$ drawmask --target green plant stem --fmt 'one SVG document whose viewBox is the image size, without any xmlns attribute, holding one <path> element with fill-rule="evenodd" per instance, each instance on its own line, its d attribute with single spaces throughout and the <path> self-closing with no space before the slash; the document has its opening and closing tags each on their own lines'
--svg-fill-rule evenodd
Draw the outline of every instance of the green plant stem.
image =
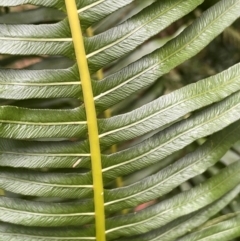
<svg viewBox="0 0 240 241">
<path fill-rule="evenodd" d="M 106 241 L 105 230 L 105 221 L 104 198 L 104 194 L 102 174 L 101 156 L 100 145 L 99 141 L 97 120 L 95 106 L 92 89 L 91 81 L 85 50 L 80 23 L 75 0 L 65 0 L 65 2 L 71 30 L 76 57 L 79 70 L 82 87 L 87 119 L 90 147 L 92 167 L 93 179 L 94 196 L 95 212 L 96 234 L 97 241 Z"/>
<path fill-rule="evenodd" d="M 5 194 L 4 190 L 2 189 L 0 189 L 0 196 L 4 196 Z"/>
<path fill-rule="evenodd" d="M 122 177 L 117 177 L 116 180 L 116 185 L 117 187 L 121 187 L 123 186 L 123 182 Z M 102 80 L 104 76 L 103 74 L 103 70 L 101 69 L 97 71 L 97 78 L 98 80 Z M 104 114 L 105 118 L 110 118 L 112 115 L 111 109 L 108 109 L 104 111 Z M 94 32 L 92 28 L 90 26 L 87 30 L 87 36 L 91 37 L 92 36 L 94 35 Z M 115 145 L 111 146 L 111 150 L 110 148 L 111 153 L 113 153 L 117 152 L 117 145 Z M 123 211 L 124 213 L 126 212 L 124 211 Z"/>
</svg>

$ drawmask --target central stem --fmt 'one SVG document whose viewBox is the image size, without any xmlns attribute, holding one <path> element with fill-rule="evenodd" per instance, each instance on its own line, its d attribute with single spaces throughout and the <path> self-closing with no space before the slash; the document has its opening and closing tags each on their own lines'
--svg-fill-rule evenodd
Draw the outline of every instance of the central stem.
<svg viewBox="0 0 240 241">
<path fill-rule="evenodd" d="M 104 198 L 104 193 L 102 173 L 101 155 L 99 138 L 96 112 L 92 88 L 91 79 L 88 66 L 82 34 L 79 16 L 78 15 L 77 8 L 75 0 L 65 0 L 66 7 L 73 41 L 74 48 L 81 80 L 84 101 L 86 112 L 88 128 L 90 148 L 93 180 L 94 192 L 95 217 L 96 227 L 96 235 L 97 241 L 106 241 L 105 230 L 105 221 Z"/>
</svg>

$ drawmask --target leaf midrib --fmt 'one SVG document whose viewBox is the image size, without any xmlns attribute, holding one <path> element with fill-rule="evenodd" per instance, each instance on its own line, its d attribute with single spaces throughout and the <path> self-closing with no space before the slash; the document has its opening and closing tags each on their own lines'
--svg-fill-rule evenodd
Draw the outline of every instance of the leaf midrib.
<svg viewBox="0 0 240 241">
<path fill-rule="evenodd" d="M 72 213 L 62 214 L 42 213 L 34 213 L 34 212 L 18 210 L 9 208 L 0 207 L 0 210 L 10 211 L 8 212 L 14 211 L 15 213 L 26 214 L 26 215 L 29 214 L 36 216 L 51 217 L 63 217 L 80 216 L 92 216 L 96 214 L 94 212 L 82 213 Z"/>
<path fill-rule="evenodd" d="M 79 13 L 80 13 L 87 10 L 88 9 L 100 4 L 101 3 L 105 2 L 107 0 L 100 0 L 98 1 L 93 3 L 82 8 L 77 11 Z"/>
<path fill-rule="evenodd" d="M 45 126 L 53 126 L 70 125 L 86 125 L 87 123 L 86 121 L 82 121 L 66 122 L 37 122 L 21 121 L 5 120 L 0 120 L 0 124 L 15 124 L 28 125 Z"/>
<path fill-rule="evenodd" d="M 92 189 L 93 185 L 71 185 L 55 184 L 43 182 L 41 179 L 39 182 L 30 180 L 22 179 L 14 177 L 8 177 L 4 176 L 4 180 L 10 179 L 11 180 L 24 183 L 30 184 L 34 184 L 40 186 L 52 187 L 56 187 L 69 188 L 69 189 L 74 188 L 84 188 L 88 189 L 86 188 Z"/>
<path fill-rule="evenodd" d="M 42 38 L 38 37 L 34 38 L 26 38 L 22 37 L 24 38 L 14 37 L 0 37 L 0 40 L 13 41 L 18 41 L 35 42 L 72 42 L 72 38 Z"/>
<path fill-rule="evenodd" d="M 19 237 L 19 236 L 23 237 L 27 237 L 45 239 L 42 241 L 45 241 L 46 238 L 51 238 L 51 240 L 61 240 L 65 241 L 66 239 L 73 240 L 96 240 L 96 238 L 94 237 L 58 237 L 46 236 L 42 237 L 44 236 L 33 235 L 35 236 L 31 235 L 21 234 L 22 233 L 18 234 L 14 234 L 3 232 L 0 233 L 2 234 L 9 235 Z"/>
<path fill-rule="evenodd" d="M 0 85 L 12 85 L 17 86 L 15 85 L 20 86 L 45 86 L 43 87 L 48 86 L 57 86 L 78 85 L 82 83 L 79 83 L 79 81 L 75 82 L 59 82 L 45 83 L 41 82 L 35 83 L 28 82 L 30 83 L 24 83 L 14 82 L 8 83 L 4 82 L 0 82 Z"/>
</svg>

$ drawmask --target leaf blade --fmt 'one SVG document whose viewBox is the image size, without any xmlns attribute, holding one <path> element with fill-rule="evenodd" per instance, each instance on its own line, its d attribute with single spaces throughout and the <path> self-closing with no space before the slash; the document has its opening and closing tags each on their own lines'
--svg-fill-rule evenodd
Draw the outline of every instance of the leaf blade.
<svg viewBox="0 0 240 241">
<path fill-rule="evenodd" d="M 234 187 L 239 184 L 240 178 L 237 173 L 240 166 L 240 162 L 237 162 L 224 169 L 217 175 L 211 178 L 203 184 L 194 188 L 190 190 L 177 195 L 170 199 L 139 212 L 136 214 L 130 214 L 120 217 L 118 217 L 107 220 L 107 233 L 109 238 L 114 238 L 118 237 L 122 235 L 133 235 L 137 233 L 143 233 L 148 231 L 151 229 L 159 227 L 181 216 L 188 214 L 201 208 L 211 203 L 219 198 L 229 191 Z M 220 184 L 222 185 L 220 188 Z"/>
</svg>

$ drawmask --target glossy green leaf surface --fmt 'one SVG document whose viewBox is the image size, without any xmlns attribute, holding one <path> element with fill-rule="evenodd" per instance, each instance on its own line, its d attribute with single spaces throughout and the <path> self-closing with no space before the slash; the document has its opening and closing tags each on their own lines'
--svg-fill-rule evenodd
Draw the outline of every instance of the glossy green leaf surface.
<svg viewBox="0 0 240 241">
<path fill-rule="evenodd" d="M 238 26 L 240 14 L 240 0 L 220 0 L 210 6 L 209 1 L 199 0 L 90 0 L 1 0 L 0 5 L 0 197 L 0 241 L 36 241 L 69 240 L 120 241 L 229 240 L 239 237 L 239 212 L 240 154 L 239 144 L 240 136 L 240 64 L 230 42 L 226 43 L 219 36 L 228 26 Z M 223 44 L 229 53 L 221 63 Z M 219 51 L 218 59 L 214 59 L 212 49 Z M 205 67 L 204 75 L 197 71 Z M 156 45 L 149 47 L 155 41 L 160 41 Z"/>
<path fill-rule="evenodd" d="M 103 172 L 105 172 L 107 176 L 112 177 L 112 175 L 117 176 L 123 171 L 125 173 L 131 173 L 131 169 L 136 165 L 140 168 L 153 163 L 161 159 L 187 145 L 191 143 L 198 138 L 211 134 L 240 119 L 239 112 L 240 94 L 238 91 L 237 93 L 216 104 L 209 107 L 197 113 L 191 117 L 178 123 L 177 123 L 153 136 L 139 144 L 130 148 L 114 154 L 104 157 L 103 158 Z"/>
<path fill-rule="evenodd" d="M 132 235 L 138 233 L 143 233 L 151 229 L 159 227 L 177 218 L 190 213 L 199 209 L 211 203 L 219 198 L 232 189 L 236 185 L 240 183 L 240 178 L 238 174 L 240 166 L 240 162 L 237 162 L 223 170 L 217 175 L 213 177 L 201 185 L 191 189 L 190 191 L 187 191 L 175 196 L 169 200 L 166 200 L 158 204 L 148 208 L 140 212 L 117 217 L 107 220 L 107 233 L 109 237 L 119 237 L 122 233 L 125 234 Z"/>
<path fill-rule="evenodd" d="M 81 225 L 89 222 L 94 219 L 93 205 L 86 202 L 84 203 L 80 203 L 57 204 L 39 203 L 14 199 L 9 199 L 1 196 L 0 201 L 1 216 L 0 217 L 1 221 L 24 225 L 27 226 L 37 226 L 42 227 L 54 226 L 77 225 Z"/>
<path fill-rule="evenodd" d="M 156 240 L 170 241 L 182 236 L 195 228 L 197 228 L 204 223 L 211 217 L 215 215 L 237 196 L 239 193 L 239 184 L 238 186 L 218 200 L 207 206 L 193 213 L 188 214 L 169 223 L 161 228 L 155 230 L 148 233 L 130 238 L 122 239 L 118 239 L 124 241 L 136 240 L 143 241 L 158 241 Z"/>
<path fill-rule="evenodd" d="M 163 96 L 156 100 L 147 104 L 142 107 L 131 112 L 120 116 L 116 116 L 106 120 L 99 120 L 100 137 L 102 142 L 111 143 L 112 139 L 113 142 L 122 141 L 136 137 L 169 124 L 192 111 L 220 100 L 240 89 L 240 64 L 237 65 L 228 70 L 217 75 L 187 86 L 175 91 L 168 95 Z M 152 124 L 148 124 L 150 119 Z"/>
<path fill-rule="evenodd" d="M 136 183 L 116 190 L 106 191 L 106 210 L 116 210 L 130 207 L 134 207 L 140 204 L 157 198 L 169 192 L 180 184 L 189 179 L 202 173 L 217 162 L 233 143 L 240 139 L 239 121 L 220 132 L 219 132 L 214 135 L 194 152 L 177 161 L 177 162 L 163 169 L 159 172 Z"/>
<path fill-rule="evenodd" d="M 239 17 L 239 6 L 238 1 L 222 1 L 222 2 L 205 12 L 200 18 L 195 21 L 179 35 L 158 50 L 127 67 L 113 75 L 96 84 L 100 86 L 96 89 L 95 104 L 105 109 L 111 106 L 110 103 L 115 104 L 137 90 L 138 90 L 149 85 L 158 78 L 164 74 L 169 72 L 170 70 L 196 54 L 219 34 L 230 24 Z"/>
<path fill-rule="evenodd" d="M 206 241 L 221 240 L 225 241 L 239 237 L 240 233 L 239 224 L 240 226 L 240 217 L 238 216 L 229 220 L 209 227 L 200 231 L 187 236 L 183 238 L 178 239 L 179 241 L 183 241 L 191 239 L 192 241 L 198 240 Z"/>
</svg>

